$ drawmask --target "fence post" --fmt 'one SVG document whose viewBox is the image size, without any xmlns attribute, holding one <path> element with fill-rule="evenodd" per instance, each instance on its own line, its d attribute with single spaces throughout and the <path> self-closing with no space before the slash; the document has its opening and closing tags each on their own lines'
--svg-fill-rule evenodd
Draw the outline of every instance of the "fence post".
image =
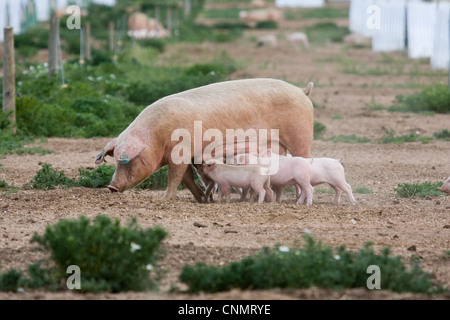
<svg viewBox="0 0 450 320">
<path fill-rule="evenodd" d="M 184 8 L 183 13 L 185 18 L 189 17 L 189 16 L 191 12 L 191 0 L 184 0 Z"/>
<path fill-rule="evenodd" d="M 89 22 L 86 22 L 84 25 L 84 57 L 86 61 L 92 61 L 91 48 L 90 43 L 91 31 L 91 27 Z"/>
<path fill-rule="evenodd" d="M 51 20 L 49 38 L 49 64 L 48 68 L 49 76 L 59 71 L 58 64 L 58 49 L 59 27 L 59 19 L 55 12 L 52 14 Z"/>
<path fill-rule="evenodd" d="M 166 10 L 166 26 L 169 33 L 172 33 L 173 26 L 172 21 L 172 8 L 171 6 L 167 6 Z"/>
<path fill-rule="evenodd" d="M 14 125 L 13 130 L 14 134 L 16 131 L 15 125 L 16 121 L 16 108 L 15 97 L 16 93 L 15 88 L 15 72 L 14 49 L 14 42 L 13 27 L 4 27 L 4 42 L 3 65 L 3 111 L 6 113 L 12 112 L 10 113 L 9 118 Z"/>
<path fill-rule="evenodd" d="M 108 25 L 109 35 L 109 50 L 110 52 L 114 52 L 115 50 L 115 29 L 114 22 L 110 21 Z"/>
</svg>

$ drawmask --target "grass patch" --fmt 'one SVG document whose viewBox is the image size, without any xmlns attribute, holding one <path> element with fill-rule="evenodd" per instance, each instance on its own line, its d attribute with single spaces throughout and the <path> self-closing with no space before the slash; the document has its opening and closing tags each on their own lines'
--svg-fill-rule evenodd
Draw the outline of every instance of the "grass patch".
<svg viewBox="0 0 450 320">
<path fill-rule="evenodd" d="M 365 64 L 356 64 L 350 61 L 346 61 L 341 64 L 341 72 L 348 74 L 358 75 L 365 76 L 381 76 L 386 75 L 399 76 L 404 73 L 404 65 L 394 64 L 396 65 L 378 65 L 374 67 L 369 67 Z"/>
<path fill-rule="evenodd" d="M 365 288 L 368 279 L 367 268 L 371 265 L 376 265 L 382 270 L 381 283 L 381 289 L 389 290 L 397 292 L 417 292 L 428 293 L 433 290 L 432 278 L 430 274 L 422 270 L 416 261 L 409 270 L 404 264 L 400 256 L 392 257 L 388 247 L 381 250 L 381 254 L 376 254 L 370 242 L 357 252 L 350 252 L 342 245 L 335 251 L 308 235 L 304 235 L 304 246 L 299 248 L 291 248 L 284 246 L 277 246 L 272 249 L 266 247 L 259 253 L 228 264 L 224 266 L 209 266 L 203 263 L 198 263 L 193 266 L 184 266 L 180 275 L 179 279 L 188 286 L 190 292 L 214 292 L 225 291 L 235 288 L 246 290 L 263 290 L 275 288 L 301 288 L 318 287 L 336 290 L 359 287 Z"/>
<path fill-rule="evenodd" d="M 323 8 L 313 8 L 309 9 L 306 8 L 298 10 L 289 10 L 284 12 L 284 16 L 286 20 L 312 19 L 324 19 L 329 18 L 327 19 L 338 18 L 346 18 L 349 16 L 349 12 L 348 8 L 339 8 L 325 7 Z"/>
<path fill-rule="evenodd" d="M 324 189 L 325 188 L 315 188 L 314 191 L 318 193 L 325 194 L 334 194 L 335 192 L 332 188 L 328 188 Z"/>
<path fill-rule="evenodd" d="M 14 186 L 9 185 L 5 180 L 0 180 L 0 191 L 2 191 L 6 192 L 6 194 L 16 193 L 18 190 L 18 188 Z"/>
<path fill-rule="evenodd" d="M 353 143 L 351 144 L 358 143 L 367 143 L 372 141 L 369 138 L 365 137 L 359 137 L 354 134 L 350 135 L 342 135 L 334 136 L 326 140 L 331 141 L 335 143 Z"/>
<path fill-rule="evenodd" d="M 394 189 L 398 196 L 408 198 L 415 197 L 440 196 L 445 195 L 439 189 L 444 183 L 440 181 L 438 182 L 433 182 L 411 183 L 399 183 Z"/>
<path fill-rule="evenodd" d="M 334 114 L 336 115 L 332 115 L 331 118 L 332 119 L 339 120 L 343 118 L 341 114 Z"/>
<path fill-rule="evenodd" d="M 308 36 L 308 40 L 312 43 L 320 44 L 324 44 L 329 41 L 334 42 L 342 42 L 345 35 L 349 34 L 349 30 L 348 27 L 341 27 L 332 22 L 320 22 L 310 26 L 305 27 L 305 32 Z"/>
<path fill-rule="evenodd" d="M 421 142 L 424 144 L 428 143 L 434 138 L 430 137 L 426 137 L 417 135 L 413 133 L 406 135 L 395 136 L 395 134 L 394 130 L 386 130 L 385 135 L 378 140 L 379 143 L 384 144 L 399 144 L 407 142 Z"/>
<path fill-rule="evenodd" d="M 376 103 L 375 100 L 373 93 L 371 96 L 371 102 L 369 103 L 365 103 L 366 108 L 371 111 L 376 111 L 386 109 L 383 105 Z"/>
<path fill-rule="evenodd" d="M 315 139 L 319 139 L 323 138 L 324 135 L 326 131 L 326 126 L 319 122 L 315 120 L 314 121 L 314 125 L 313 123 L 314 129 L 313 127 L 314 132 L 313 137 Z"/>
<path fill-rule="evenodd" d="M 355 188 L 354 188 L 353 192 L 355 193 L 364 194 L 374 194 L 374 191 L 367 187 L 363 186 L 359 186 Z"/>
<path fill-rule="evenodd" d="M 242 9 L 235 7 L 229 7 L 231 8 L 216 9 L 212 9 L 204 10 L 202 14 L 205 18 L 212 19 L 239 19 L 239 12 L 243 10 Z"/>
</svg>

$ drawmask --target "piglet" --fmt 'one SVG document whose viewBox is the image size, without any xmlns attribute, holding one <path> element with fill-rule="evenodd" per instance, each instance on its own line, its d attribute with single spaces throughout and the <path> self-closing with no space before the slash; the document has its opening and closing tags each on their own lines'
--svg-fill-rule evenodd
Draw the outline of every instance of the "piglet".
<svg viewBox="0 0 450 320">
<path fill-rule="evenodd" d="M 325 158 L 308 158 L 306 159 L 310 164 L 313 170 L 313 174 L 311 178 L 311 185 L 315 186 L 323 183 L 327 183 L 333 188 L 335 192 L 334 203 L 337 204 L 339 203 L 342 192 L 344 192 L 352 205 L 356 204 L 356 200 L 355 200 L 353 195 L 351 186 L 346 182 L 344 168 L 342 164 L 339 159 Z M 301 158 L 299 157 L 292 157 L 295 158 Z"/>
<path fill-rule="evenodd" d="M 312 187 L 323 183 L 327 183 L 335 190 L 334 204 L 339 203 L 342 192 L 345 192 L 351 204 L 355 204 L 356 202 L 353 196 L 351 186 L 346 182 L 344 170 L 340 160 L 329 158 L 307 158 L 278 155 L 273 155 L 269 151 L 261 157 L 257 157 L 252 153 L 246 160 L 252 163 L 265 164 L 271 168 L 271 181 L 272 187 L 276 194 L 276 201 L 281 202 L 282 191 L 286 186 L 295 185 L 301 189 L 301 193 L 299 198 L 299 191 L 297 190 L 298 204 L 302 203 L 306 200 L 307 207 L 312 204 L 312 197 L 313 189 Z M 269 165 L 266 164 L 270 158 Z"/>
<path fill-rule="evenodd" d="M 270 187 L 270 177 L 268 168 L 263 168 L 259 166 L 240 166 L 228 165 L 214 161 L 209 161 L 204 163 L 201 169 L 203 175 L 211 179 L 219 185 L 219 204 L 222 200 L 224 194 L 227 202 L 230 202 L 230 187 L 241 188 L 251 188 L 259 195 L 259 203 L 263 202 L 266 194 L 268 197 L 269 201 L 273 202 L 273 192 Z"/>
<path fill-rule="evenodd" d="M 440 187 L 440 191 L 444 192 L 445 193 L 450 194 L 450 176 L 445 180 L 444 184 Z"/>
</svg>

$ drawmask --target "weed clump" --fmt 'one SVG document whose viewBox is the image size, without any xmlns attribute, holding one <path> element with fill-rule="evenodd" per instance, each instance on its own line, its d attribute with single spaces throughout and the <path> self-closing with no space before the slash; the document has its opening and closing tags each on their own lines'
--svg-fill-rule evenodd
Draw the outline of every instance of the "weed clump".
<svg viewBox="0 0 450 320">
<path fill-rule="evenodd" d="M 63 171 L 60 171 L 53 169 L 51 164 L 45 163 L 35 176 L 30 182 L 29 186 L 34 189 L 46 190 L 50 190 L 54 189 L 58 186 L 62 188 L 67 188 L 77 186 L 74 180 L 69 178 L 65 175 Z"/>
<path fill-rule="evenodd" d="M 440 181 L 436 182 L 430 182 L 426 181 L 421 183 L 399 183 L 396 188 L 394 186 L 394 191 L 401 197 L 410 198 L 415 196 L 419 197 L 436 196 L 440 196 L 444 195 L 439 189 L 442 185 L 444 183 Z"/>
</svg>

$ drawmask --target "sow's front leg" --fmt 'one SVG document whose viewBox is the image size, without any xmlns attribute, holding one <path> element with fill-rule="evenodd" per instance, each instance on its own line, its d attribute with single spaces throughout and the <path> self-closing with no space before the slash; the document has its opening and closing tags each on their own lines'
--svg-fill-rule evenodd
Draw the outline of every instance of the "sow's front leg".
<svg viewBox="0 0 450 320">
<path fill-rule="evenodd" d="M 170 163 L 168 171 L 168 186 L 165 193 L 164 198 L 170 200 L 175 200 L 176 198 L 177 189 L 182 181 L 185 185 L 191 192 L 196 200 L 201 203 L 205 201 L 203 201 L 204 194 L 202 190 L 196 185 L 193 172 L 189 165 L 185 164 L 177 164 Z"/>
</svg>

